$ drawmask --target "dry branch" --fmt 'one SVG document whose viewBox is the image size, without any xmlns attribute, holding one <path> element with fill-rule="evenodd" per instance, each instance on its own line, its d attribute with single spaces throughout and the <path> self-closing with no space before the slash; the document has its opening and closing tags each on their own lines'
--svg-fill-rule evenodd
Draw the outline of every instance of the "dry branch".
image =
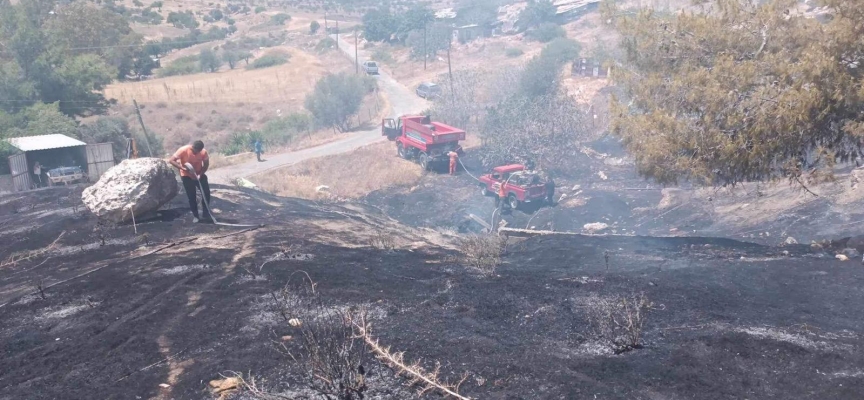
<svg viewBox="0 0 864 400">
<path fill-rule="evenodd" d="M 461 380 L 454 384 L 441 381 L 439 377 L 440 365 L 436 363 L 434 371 L 428 372 L 420 365 L 419 361 L 411 363 L 405 361 L 403 352 L 391 352 L 390 348 L 381 346 L 378 340 L 372 337 L 370 331 L 370 324 L 362 316 L 357 320 L 352 320 L 356 336 L 363 340 L 377 359 L 388 366 L 399 374 L 403 374 L 409 378 L 408 386 L 418 386 L 420 396 L 430 391 L 437 391 L 446 396 L 461 400 L 472 400 L 459 394 L 459 386 L 466 380 L 467 375 L 463 376 Z"/>
<path fill-rule="evenodd" d="M 15 253 L 9 256 L 6 261 L 0 264 L 0 268 L 17 265 L 17 263 L 24 261 L 28 261 L 46 254 L 56 248 L 59 241 L 65 234 L 65 230 L 58 235 L 58 236 L 52 243 L 45 247 L 40 249 L 30 251 Z"/>
</svg>

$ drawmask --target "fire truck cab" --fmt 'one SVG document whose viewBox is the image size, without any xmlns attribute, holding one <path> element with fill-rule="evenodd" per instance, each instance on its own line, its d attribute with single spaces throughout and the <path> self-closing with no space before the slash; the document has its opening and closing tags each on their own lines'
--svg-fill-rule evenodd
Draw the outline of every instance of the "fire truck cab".
<svg viewBox="0 0 864 400">
<path fill-rule="evenodd" d="M 545 183 L 536 172 L 526 170 L 525 166 L 521 164 L 513 164 L 496 167 L 489 173 L 479 177 L 481 192 L 484 196 L 500 196 L 502 184 L 504 188 L 504 199 L 501 199 L 507 201 L 511 208 L 515 209 L 523 203 L 528 203 L 542 201 L 546 195 L 546 190 Z"/>
<path fill-rule="evenodd" d="M 386 136 L 390 140 L 396 143 L 397 153 L 401 158 L 418 162 L 424 170 L 432 170 L 434 167 L 447 164 L 449 160 L 448 152 L 453 151 L 461 156 L 464 152 L 459 142 L 467 137 L 465 131 L 439 122 L 433 122 L 429 116 L 413 116 L 407 115 L 396 118 L 390 118 L 382 120 L 382 136 Z"/>
</svg>

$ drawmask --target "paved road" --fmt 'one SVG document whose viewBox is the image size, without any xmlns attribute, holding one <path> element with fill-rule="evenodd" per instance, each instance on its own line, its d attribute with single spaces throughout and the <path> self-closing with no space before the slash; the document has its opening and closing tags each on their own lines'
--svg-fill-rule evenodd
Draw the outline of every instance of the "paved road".
<svg viewBox="0 0 864 400">
<path fill-rule="evenodd" d="M 318 146 L 288 153 L 274 154 L 269 154 L 266 162 L 251 161 L 246 163 L 215 169 L 207 173 L 209 180 L 214 183 L 231 184 L 238 178 L 247 177 L 280 167 L 293 164 L 308 159 L 348 152 L 367 145 L 384 140 L 380 132 L 380 127 L 372 130 L 347 133 L 344 138 Z M 421 112 L 429 107 L 429 103 L 415 95 L 412 89 L 407 88 L 396 81 L 384 72 L 377 76 L 379 88 L 388 99 L 391 106 L 391 116 L 395 116 Z M 354 50 L 353 40 L 339 40 L 339 48 L 354 61 Z M 367 53 L 360 48 L 357 55 L 361 63 L 369 58 Z"/>
</svg>

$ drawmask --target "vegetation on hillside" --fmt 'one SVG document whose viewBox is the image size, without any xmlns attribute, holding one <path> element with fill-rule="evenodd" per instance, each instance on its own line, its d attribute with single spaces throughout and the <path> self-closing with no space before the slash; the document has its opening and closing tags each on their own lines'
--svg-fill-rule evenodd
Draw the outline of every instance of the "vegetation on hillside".
<svg viewBox="0 0 864 400">
<path fill-rule="evenodd" d="M 826 0 L 825 4 L 833 11 L 824 21 L 800 14 L 794 0 L 773 0 L 754 6 L 731 0 L 713 0 L 714 12 L 666 16 L 645 9 L 634 16 L 608 12 L 622 36 L 621 44 L 626 55 L 622 65 L 614 71 L 615 82 L 623 88 L 623 96 L 613 103 L 613 132 L 622 138 L 635 159 L 640 173 L 664 183 L 687 179 L 714 185 L 734 184 L 745 181 L 787 178 L 801 182 L 805 178 L 816 180 L 829 175 L 835 162 L 858 160 L 862 154 L 864 95 L 861 66 L 864 57 L 864 11 L 855 0 Z"/>
<path fill-rule="evenodd" d="M 350 117 L 356 114 L 365 95 L 374 89 L 375 81 L 369 78 L 347 73 L 339 73 L 325 76 L 316 83 L 314 92 L 307 95 L 305 101 L 305 107 L 312 114 L 319 125 L 325 127 L 332 127 L 341 132 L 346 132 L 351 128 Z"/>
</svg>

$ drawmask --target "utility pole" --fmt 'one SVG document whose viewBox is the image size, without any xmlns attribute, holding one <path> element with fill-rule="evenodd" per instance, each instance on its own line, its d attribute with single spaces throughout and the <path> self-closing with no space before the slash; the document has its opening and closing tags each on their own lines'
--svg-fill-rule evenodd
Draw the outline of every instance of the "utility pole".
<svg viewBox="0 0 864 400">
<path fill-rule="evenodd" d="M 450 82 L 451 94 L 451 102 L 455 108 L 455 94 L 452 74 L 451 59 L 450 53 L 451 53 L 453 32 L 451 29 L 448 39 L 447 62 L 448 60 L 448 73 Z"/>
<path fill-rule="evenodd" d="M 325 35 L 328 31 L 328 26 L 327 13 L 326 8 L 324 13 L 325 31 Z"/>
<path fill-rule="evenodd" d="M 150 157 L 153 157 L 152 149 L 150 145 L 148 133 L 143 121 L 137 101 L 133 99 L 133 104 L 140 124 L 142 128 L 146 144 L 148 149 L 148 153 Z"/>
<path fill-rule="evenodd" d="M 354 28 L 355 42 L 355 74 L 359 74 L 359 67 L 358 48 L 358 41 L 359 35 L 358 30 L 356 24 Z"/>
<path fill-rule="evenodd" d="M 337 51 L 339 48 L 339 21 L 340 20 L 336 19 L 336 41 Z"/>
<path fill-rule="evenodd" d="M 428 56 L 427 45 L 427 24 L 424 20 L 424 27 L 423 46 L 424 66 L 424 70 L 428 69 L 427 68 L 427 60 Z"/>
</svg>

